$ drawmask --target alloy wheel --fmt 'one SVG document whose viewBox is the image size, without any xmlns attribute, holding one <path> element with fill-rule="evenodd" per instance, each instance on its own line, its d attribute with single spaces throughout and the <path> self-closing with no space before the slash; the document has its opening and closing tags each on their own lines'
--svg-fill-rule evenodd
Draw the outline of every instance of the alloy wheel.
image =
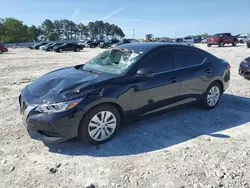
<svg viewBox="0 0 250 188">
<path fill-rule="evenodd" d="M 218 86 L 213 86 L 209 91 L 207 97 L 207 104 L 211 107 L 215 106 L 218 102 L 220 97 L 220 88 L 219 90 Z"/>
<path fill-rule="evenodd" d="M 108 111 L 102 111 L 100 112 L 99 112 L 95 115 L 92 118 L 89 123 L 88 128 L 88 133 L 91 138 L 96 141 L 102 141 L 107 139 L 112 136 L 113 133 L 115 132 L 117 124 L 117 121 L 115 116 L 112 112 Z"/>
</svg>

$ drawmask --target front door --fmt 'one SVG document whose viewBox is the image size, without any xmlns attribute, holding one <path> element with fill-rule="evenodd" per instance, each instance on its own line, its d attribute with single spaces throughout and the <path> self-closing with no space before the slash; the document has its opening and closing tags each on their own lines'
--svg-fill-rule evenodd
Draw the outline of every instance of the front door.
<svg viewBox="0 0 250 188">
<path fill-rule="evenodd" d="M 176 66 L 174 56 L 172 51 L 168 48 L 164 47 L 156 50 L 152 52 L 144 58 L 139 63 L 138 70 L 142 68 L 147 68 L 153 71 L 154 75 L 153 77 L 147 77 L 137 78 L 131 100 L 131 110 L 135 112 L 138 115 L 142 115 L 157 111 L 163 109 L 169 105 L 173 106 L 176 102 L 175 98 L 179 96 L 179 77 L 177 69 L 176 71 Z"/>
</svg>

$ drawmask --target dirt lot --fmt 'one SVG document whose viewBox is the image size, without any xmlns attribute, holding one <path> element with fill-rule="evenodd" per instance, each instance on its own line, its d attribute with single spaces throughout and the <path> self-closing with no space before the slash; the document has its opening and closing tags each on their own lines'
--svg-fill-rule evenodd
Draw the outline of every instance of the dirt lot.
<svg viewBox="0 0 250 188">
<path fill-rule="evenodd" d="M 228 187 L 233 188 L 250 187 L 250 90 L 250 81 L 246 80 L 238 75 L 238 65 L 245 57 L 250 56 L 250 50 L 243 46 L 220 48 L 216 47 L 208 48 L 203 45 L 199 46 L 219 57 L 223 58 L 231 63 L 231 82 L 230 87 L 224 95 L 216 109 L 207 112 L 194 106 L 185 107 L 128 125 L 121 132 L 113 141 L 100 146 L 90 146 L 74 139 L 63 144 L 45 145 L 41 142 L 29 138 L 23 126 L 19 112 L 18 97 L 20 90 L 37 77 L 57 68 L 83 63 L 103 50 L 99 49 L 87 49 L 78 53 L 64 53 L 60 54 L 23 49 L 10 50 L 9 52 L 0 56 L 0 157 L 0 187 L 42 187 L 46 188 L 63 187 L 85 187 L 91 184 L 99 188 L 126 187 L 131 188 L 135 187 L 144 188 L 160 187 L 173 188 L 190 187 L 201 188 Z"/>
</svg>

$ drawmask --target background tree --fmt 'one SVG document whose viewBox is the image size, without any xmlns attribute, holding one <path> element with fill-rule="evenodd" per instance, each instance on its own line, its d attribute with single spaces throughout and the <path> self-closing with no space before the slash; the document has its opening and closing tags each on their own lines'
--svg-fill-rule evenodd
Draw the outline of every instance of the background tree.
<svg viewBox="0 0 250 188">
<path fill-rule="evenodd" d="M 100 20 L 93 22 L 89 22 L 87 26 L 81 23 L 77 24 L 72 21 L 65 19 L 52 21 L 47 18 L 42 24 L 37 27 L 33 25 L 29 27 L 25 25 L 20 21 L 14 18 L 7 18 L 5 19 L 0 19 L 0 40 L 7 43 L 12 42 L 25 42 L 37 40 L 46 40 L 53 41 L 64 40 L 68 40 L 89 39 L 87 38 L 94 39 L 102 39 L 100 40 L 115 38 L 122 38 L 125 36 L 121 28 L 114 24 L 106 23 Z"/>
<path fill-rule="evenodd" d="M 27 32 L 28 37 L 28 41 L 36 41 L 39 34 L 38 29 L 33 25 L 30 27 L 28 27 Z"/>
</svg>

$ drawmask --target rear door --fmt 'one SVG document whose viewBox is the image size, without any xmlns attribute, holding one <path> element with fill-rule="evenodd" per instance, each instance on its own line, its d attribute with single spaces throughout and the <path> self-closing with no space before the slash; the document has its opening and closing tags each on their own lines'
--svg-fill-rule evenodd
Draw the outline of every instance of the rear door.
<svg viewBox="0 0 250 188">
<path fill-rule="evenodd" d="M 179 71 L 180 85 L 180 100 L 186 99 L 189 98 L 196 98 L 203 94 L 203 92 L 206 81 L 210 80 L 212 76 L 212 63 L 207 61 L 208 58 L 205 56 L 208 55 L 204 53 L 198 49 L 186 47 L 179 47 L 174 50 L 176 58 L 177 58 L 178 62 Z"/>
<path fill-rule="evenodd" d="M 149 77 L 139 78 L 137 79 L 136 88 L 131 101 L 131 111 L 137 111 L 139 115 L 146 114 L 154 111 L 163 107 L 167 107 L 167 105 L 173 105 L 176 103 L 176 99 L 179 95 L 180 88 L 179 77 L 176 64 L 174 57 L 173 51 L 168 48 L 161 48 L 154 51 L 147 55 L 139 65 L 137 69 L 146 68 L 151 69 L 154 73 L 154 77 Z"/>
</svg>

